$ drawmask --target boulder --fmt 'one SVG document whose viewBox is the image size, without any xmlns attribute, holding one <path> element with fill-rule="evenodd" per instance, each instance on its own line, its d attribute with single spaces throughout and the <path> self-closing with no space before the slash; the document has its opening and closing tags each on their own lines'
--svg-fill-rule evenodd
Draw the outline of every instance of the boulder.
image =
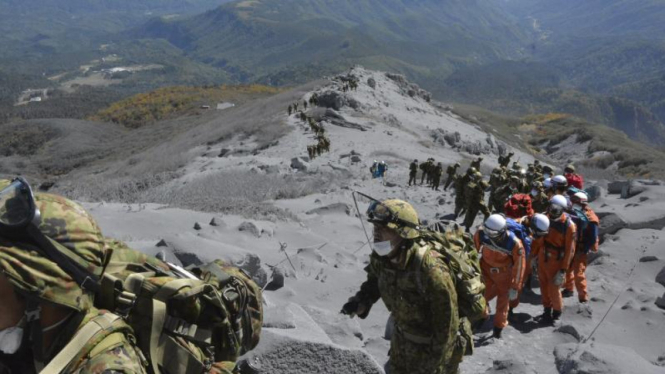
<svg viewBox="0 0 665 374">
<path fill-rule="evenodd" d="M 623 189 L 630 184 L 630 181 L 615 181 L 608 183 L 608 188 L 607 186 L 608 194 L 621 194 Z"/>
<path fill-rule="evenodd" d="M 194 230 L 198 230 L 197 231 L 202 229 L 201 225 L 197 222 L 195 222 L 194 227 L 193 226 Z"/>
<path fill-rule="evenodd" d="M 663 267 L 656 277 L 656 282 L 662 285 L 663 286 L 665 286 L 665 267 Z"/>
<path fill-rule="evenodd" d="M 342 109 L 345 106 L 349 104 L 347 97 L 343 94 L 337 91 L 329 90 L 322 93 L 318 95 L 318 106 L 327 108 L 331 108 L 338 111 Z"/>
<path fill-rule="evenodd" d="M 243 232 L 247 232 L 253 235 L 258 238 L 260 238 L 262 233 L 260 229 L 253 223 L 251 222 L 245 221 L 239 225 L 238 230 L 239 231 Z"/>
<path fill-rule="evenodd" d="M 657 306 L 662 309 L 665 309 L 665 294 L 662 295 L 664 296 L 657 298 L 657 300 L 655 302 L 656 306 Z"/>
<path fill-rule="evenodd" d="M 275 291 L 285 286 L 285 274 L 282 268 L 277 267 L 272 270 L 272 275 L 269 282 L 265 287 L 265 290 L 271 291 Z"/>
<path fill-rule="evenodd" d="M 597 343 L 588 344 L 570 343 L 557 345 L 554 350 L 556 368 L 560 374 L 634 374 L 653 374 L 662 373 L 662 369 L 650 363 L 632 349 L 628 347 Z"/>
<path fill-rule="evenodd" d="M 156 247 L 167 247 L 168 245 L 164 239 L 161 239 L 156 245 Z"/>
<path fill-rule="evenodd" d="M 601 197 L 602 197 L 602 189 L 599 185 L 595 185 L 586 189 L 585 191 L 587 194 L 589 202 L 591 202 L 595 201 Z"/>
<path fill-rule="evenodd" d="M 639 259 L 639 262 L 652 262 L 660 260 L 655 256 L 644 256 Z"/>
<path fill-rule="evenodd" d="M 368 86 L 375 90 L 376 87 L 376 80 L 374 78 L 370 77 L 367 81 Z"/>
<path fill-rule="evenodd" d="M 623 186 L 621 192 L 621 198 L 626 199 L 628 199 L 637 195 L 647 190 L 647 186 L 639 185 L 632 182 L 625 185 Z"/>
<path fill-rule="evenodd" d="M 301 157 L 296 157 L 291 159 L 291 168 L 295 169 L 299 171 L 307 171 L 310 164 Z"/>
<path fill-rule="evenodd" d="M 219 157 L 224 157 L 230 153 L 231 151 L 231 150 L 227 148 L 223 148 L 220 152 L 218 156 Z"/>
<path fill-rule="evenodd" d="M 621 219 L 617 214 L 613 213 L 598 213 L 600 220 L 600 224 L 599 235 L 602 237 L 607 234 L 613 234 L 620 230 L 628 227 L 628 223 Z"/>
</svg>

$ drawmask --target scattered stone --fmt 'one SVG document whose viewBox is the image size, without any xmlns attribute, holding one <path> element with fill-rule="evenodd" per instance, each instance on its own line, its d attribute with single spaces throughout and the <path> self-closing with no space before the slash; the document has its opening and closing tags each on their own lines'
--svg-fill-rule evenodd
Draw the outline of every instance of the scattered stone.
<svg viewBox="0 0 665 374">
<path fill-rule="evenodd" d="M 605 259 L 609 257 L 609 254 L 601 249 L 600 249 L 596 252 L 590 251 L 587 255 L 587 259 L 588 265 L 599 265 L 605 263 Z"/>
<path fill-rule="evenodd" d="M 446 202 L 444 198 L 440 198 L 438 201 L 439 206 L 440 205 L 444 205 Z"/>
<path fill-rule="evenodd" d="M 392 188 L 397 187 L 397 184 L 393 182 L 387 182 L 389 181 L 385 182 L 385 186 L 388 187 Z"/>
<path fill-rule="evenodd" d="M 599 213 L 600 223 L 599 235 L 602 237 L 607 234 L 614 234 L 620 230 L 628 227 L 628 224 L 615 213 Z"/>
<path fill-rule="evenodd" d="M 329 205 L 313 209 L 306 212 L 309 215 L 314 214 L 318 214 L 322 215 L 336 213 L 343 213 L 347 215 L 351 215 L 351 208 L 348 204 L 339 202 L 341 203 L 336 203 Z"/>
<path fill-rule="evenodd" d="M 261 231 L 255 224 L 251 222 L 246 221 L 242 223 L 238 226 L 238 231 L 251 233 L 253 235 L 258 238 L 262 237 L 261 236 Z"/>
<path fill-rule="evenodd" d="M 599 185 L 595 185 L 586 189 L 585 191 L 587 194 L 589 202 L 593 202 L 602 197 L 602 189 Z"/>
<path fill-rule="evenodd" d="M 222 158 L 220 157 L 225 157 L 227 155 L 231 152 L 231 150 L 227 148 L 223 148 L 220 152 L 218 156 L 218 157 Z"/>
<path fill-rule="evenodd" d="M 524 363 L 515 358 L 505 358 L 507 359 L 495 360 L 494 359 L 492 368 L 491 368 L 484 372 L 486 374 L 524 374 L 531 373 L 527 368 Z"/>
<path fill-rule="evenodd" d="M 650 199 L 648 198 L 650 197 L 644 196 L 642 196 L 639 198 L 639 202 L 644 202 Z"/>
<path fill-rule="evenodd" d="M 271 277 L 269 283 L 265 286 L 265 290 L 271 291 L 275 291 L 285 286 L 285 276 L 284 271 L 278 267 L 273 269 Z"/>
<path fill-rule="evenodd" d="M 376 87 L 376 80 L 374 78 L 370 77 L 367 81 L 368 86 L 375 90 Z"/>
<path fill-rule="evenodd" d="M 563 325 L 553 330 L 556 332 L 569 335 L 573 337 L 578 341 L 581 341 L 582 339 L 581 335 L 575 327 L 571 325 Z"/>
<path fill-rule="evenodd" d="M 309 165 L 307 161 L 302 157 L 296 157 L 291 159 L 291 168 L 295 169 L 299 171 L 307 171 Z"/>
<path fill-rule="evenodd" d="M 200 230 L 202 229 L 201 225 L 197 222 L 195 222 L 195 224 L 193 228 L 196 230 Z"/>
<path fill-rule="evenodd" d="M 358 155 L 355 155 L 351 156 L 351 162 L 356 163 L 360 162 L 362 161 L 360 157 Z"/>
<path fill-rule="evenodd" d="M 211 226 L 215 226 L 215 227 L 219 226 L 219 224 L 216 219 L 217 218 L 213 217 L 210 222 L 209 225 Z"/>
<path fill-rule="evenodd" d="M 639 259 L 639 262 L 652 262 L 660 260 L 655 256 L 644 256 Z"/>
<path fill-rule="evenodd" d="M 663 268 L 658 274 L 656 277 L 656 282 L 662 285 L 663 286 L 665 286 L 665 267 L 663 267 Z"/>
<path fill-rule="evenodd" d="M 55 182 L 51 181 L 47 181 L 42 183 L 38 186 L 39 190 L 45 192 L 51 189 L 55 184 Z"/>
<path fill-rule="evenodd" d="M 156 247 L 168 247 L 168 245 L 164 239 L 161 239 L 156 245 Z"/>
<path fill-rule="evenodd" d="M 320 199 L 315 199 L 314 203 L 317 204 L 321 204 L 322 203 Z"/>
</svg>

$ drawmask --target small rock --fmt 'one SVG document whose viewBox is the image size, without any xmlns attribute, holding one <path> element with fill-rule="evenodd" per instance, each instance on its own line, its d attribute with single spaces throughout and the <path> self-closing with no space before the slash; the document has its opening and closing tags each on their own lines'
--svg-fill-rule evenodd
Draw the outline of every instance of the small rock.
<svg viewBox="0 0 665 374">
<path fill-rule="evenodd" d="M 216 219 L 217 218 L 213 217 L 209 224 L 211 226 L 219 226 L 219 224 Z"/>
<path fill-rule="evenodd" d="M 243 222 L 238 228 L 238 231 L 251 233 L 253 235 L 258 238 L 262 237 L 261 236 L 261 231 L 254 223 L 246 221 L 247 222 Z"/>
<path fill-rule="evenodd" d="M 393 182 L 385 182 L 385 186 L 388 187 L 392 188 L 397 187 L 397 184 Z"/>
<path fill-rule="evenodd" d="M 439 206 L 440 205 L 444 205 L 446 202 L 444 198 L 440 198 L 438 201 Z"/>
<path fill-rule="evenodd" d="M 644 256 L 639 259 L 639 262 L 652 262 L 660 260 L 655 256 Z"/>
<path fill-rule="evenodd" d="M 156 247 L 167 247 L 168 245 L 164 239 L 161 239 L 156 245 Z"/>
<path fill-rule="evenodd" d="M 639 202 L 644 202 L 650 199 L 648 198 L 650 197 L 644 196 L 642 196 L 639 198 Z"/>
<path fill-rule="evenodd" d="M 201 230 L 202 228 L 198 222 L 196 222 L 193 228 L 196 230 Z"/>
<path fill-rule="evenodd" d="M 629 186 L 630 182 L 628 181 L 616 181 L 608 183 L 607 191 L 608 189 L 608 194 L 621 194 L 624 188 L 628 186 Z"/>
<path fill-rule="evenodd" d="M 665 267 L 663 267 L 656 277 L 656 282 L 662 285 L 663 286 L 665 286 Z"/>
<path fill-rule="evenodd" d="M 493 367 L 484 372 L 486 374 L 526 374 L 531 372 L 527 370 L 526 365 L 515 358 L 506 358 L 499 360 L 493 360 Z"/>
<path fill-rule="evenodd" d="M 307 162 L 301 157 L 294 157 L 296 158 L 292 158 L 290 167 L 299 171 L 307 171 L 308 167 L 308 162 Z"/>
<path fill-rule="evenodd" d="M 370 77 L 367 81 L 368 86 L 375 90 L 376 87 L 376 80 L 374 78 Z"/>
<path fill-rule="evenodd" d="M 324 214 L 339 213 L 343 213 L 347 215 L 351 215 L 351 208 L 348 204 L 339 202 L 341 203 L 336 203 L 325 206 L 307 211 L 306 214 L 310 215 L 313 214 L 318 214 L 322 215 Z"/>
<path fill-rule="evenodd" d="M 271 291 L 275 291 L 285 286 L 285 276 L 284 271 L 280 268 L 274 268 L 272 274 L 271 278 L 268 284 L 266 285 L 265 290 Z"/>
<path fill-rule="evenodd" d="M 49 181 L 45 182 L 44 181 L 41 185 L 40 183 L 39 189 L 40 191 L 44 191 L 45 192 L 52 188 L 55 184 L 55 182 Z"/>
<path fill-rule="evenodd" d="M 317 204 L 321 204 L 322 203 L 320 199 L 315 199 L 314 203 Z"/>
<path fill-rule="evenodd" d="M 574 326 L 570 325 L 563 325 L 553 331 L 558 332 L 565 334 L 571 335 L 573 337 L 578 341 L 581 341 L 582 337 L 578 331 Z"/>
<path fill-rule="evenodd" d="M 227 148 L 223 148 L 220 152 L 218 156 L 219 158 L 224 157 L 229 154 L 231 150 Z"/>
<path fill-rule="evenodd" d="M 358 155 L 354 155 L 350 157 L 351 161 L 351 162 L 356 163 L 360 162 L 362 161 L 360 157 Z"/>
</svg>

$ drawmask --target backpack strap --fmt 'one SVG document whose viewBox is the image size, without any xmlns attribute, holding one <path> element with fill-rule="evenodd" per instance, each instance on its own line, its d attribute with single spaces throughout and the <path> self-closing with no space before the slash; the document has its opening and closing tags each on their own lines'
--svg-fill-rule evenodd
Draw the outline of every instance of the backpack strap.
<svg viewBox="0 0 665 374">
<path fill-rule="evenodd" d="M 94 318 L 84 325 L 74 336 L 70 341 L 49 363 L 39 374 L 60 374 L 81 352 L 87 343 L 100 335 L 108 335 L 113 332 L 114 327 L 114 323 L 122 318 L 112 313 L 104 313 Z"/>
<path fill-rule="evenodd" d="M 420 246 L 416 251 L 414 255 L 414 260 L 413 258 L 414 263 L 416 275 L 416 282 L 419 294 L 424 295 L 425 291 L 424 287 L 422 283 L 421 269 L 424 258 L 429 249 L 427 245 L 423 246 Z"/>
</svg>

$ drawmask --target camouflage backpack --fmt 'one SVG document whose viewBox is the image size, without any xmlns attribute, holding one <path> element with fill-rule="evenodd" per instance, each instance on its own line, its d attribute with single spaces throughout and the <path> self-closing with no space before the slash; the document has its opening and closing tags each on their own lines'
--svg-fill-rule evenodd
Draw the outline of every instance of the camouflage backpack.
<svg viewBox="0 0 665 374">
<path fill-rule="evenodd" d="M 202 266 L 184 269 L 136 251 L 119 241 L 106 239 L 107 246 L 113 251 L 101 282 L 101 290 L 95 301 L 95 306 L 113 311 L 124 318 L 135 331 L 138 345 L 151 363 L 153 374 L 221 373 L 220 367 L 221 361 L 235 362 L 239 356 L 254 348 L 259 342 L 263 315 L 261 289 L 248 275 L 238 268 L 217 260 Z"/>
<path fill-rule="evenodd" d="M 459 313 L 460 317 L 465 317 L 472 323 L 484 318 L 486 303 L 483 293 L 485 288 L 481 278 L 481 271 L 478 253 L 475 248 L 472 238 L 459 225 L 445 221 L 441 221 L 433 224 L 426 229 L 421 230 L 421 237 L 424 241 L 435 244 L 431 247 L 443 256 L 452 274 L 457 294 Z"/>
</svg>

